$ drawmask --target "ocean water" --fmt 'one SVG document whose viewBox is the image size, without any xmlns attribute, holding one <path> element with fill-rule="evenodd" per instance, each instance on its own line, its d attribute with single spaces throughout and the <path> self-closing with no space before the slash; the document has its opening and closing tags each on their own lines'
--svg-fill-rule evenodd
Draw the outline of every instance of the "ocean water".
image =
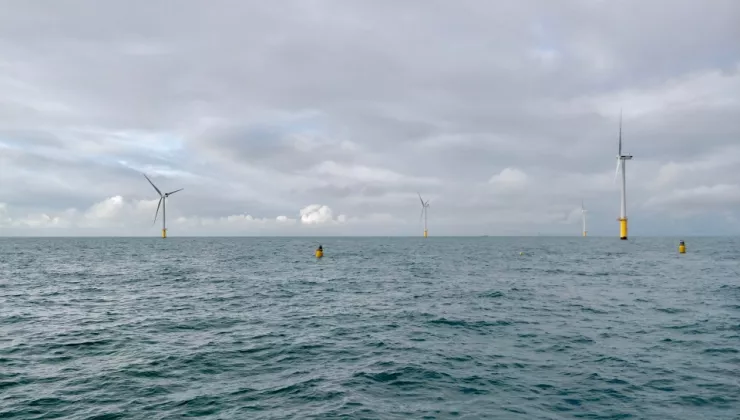
<svg viewBox="0 0 740 420">
<path fill-rule="evenodd" d="M 485 418 L 518 419 L 738 419 L 740 411 L 740 242 L 737 238 L 687 238 L 688 254 L 677 254 L 677 239 L 635 238 L 625 242 L 614 238 L 321 238 L 326 257 L 314 259 L 315 240 L 305 238 L 171 238 L 0 239 L 0 419 L 170 419 L 192 417 L 207 419 L 474 419 Z"/>
</svg>

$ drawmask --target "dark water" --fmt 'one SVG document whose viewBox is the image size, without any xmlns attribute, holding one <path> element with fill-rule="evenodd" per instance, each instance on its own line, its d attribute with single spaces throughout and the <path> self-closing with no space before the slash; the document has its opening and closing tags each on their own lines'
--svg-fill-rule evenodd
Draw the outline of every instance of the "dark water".
<svg viewBox="0 0 740 420">
<path fill-rule="evenodd" d="M 740 239 L 689 238 L 687 255 L 677 255 L 675 239 L 557 238 L 497 238 L 321 239 L 327 254 L 321 261 L 311 257 L 316 244 L 307 239 L 268 238 L 258 239 L 0 239 L 0 418 L 145 419 L 196 417 L 212 419 L 364 418 L 375 419 L 465 418 L 548 419 L 590 418 L 737 419 L 740 407 Z"/>
</svg>

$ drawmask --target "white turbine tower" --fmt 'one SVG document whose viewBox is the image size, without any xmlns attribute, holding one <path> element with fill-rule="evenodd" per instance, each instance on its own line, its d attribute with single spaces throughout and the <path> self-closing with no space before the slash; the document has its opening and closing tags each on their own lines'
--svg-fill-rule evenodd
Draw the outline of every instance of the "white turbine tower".
<svg viewBox="0 0 740 420">
<path fill-rule="evenodd" d="M 427 211 L 429 207 L 429 201 L 424 202 L 422 198 L 419 193 L 417 193 L 421 202 L 422 208 L 420 218 L 420 220 L 423 216 L 424 222 L 424 233 L 423 235 L 425 238 L 428 237 L 427 220 Z"/>
<path fill-rule="evenodd" d="M 170 192 L 163 194 L 154 184 L 148 177 L 146 174 L 143 174 L 148 181 L 160 196 L 157 209 L 155 213 L 154 224 L 157 218 L 160 206 L 162 207 L 163 214 L 162 223 L 162 238 L 167 238 L 166 217 L 166 199 L 171 195 L 179 191 L 183 190 L 183 188 Z"/>
<path fill-rule="evenodd" d="M 630 160 L 634 157 L 630 155 L 622 155 L 622 113 L 620 109 L 619 137 L 618 144 L 617 166 L 615 176 L 615 182 L 621 168 L 622 179 L 621 190 L 621 209 L 620 216 L 618 220 L 620 223 L 620 240 L 627 240 L 628 234 L 628 229 L 626 205 L 626 161 Z"/>
<path fill-rule="evenodd" d="M 582 231 L 582 236 L 585 237 L 587 236 L 586 219 L 586 213 L 587 211 L 584 206 L 583 201 L 582 202 L 581 210 L 582 216 L 582 226 L 583 224 Z"/>
</svg>

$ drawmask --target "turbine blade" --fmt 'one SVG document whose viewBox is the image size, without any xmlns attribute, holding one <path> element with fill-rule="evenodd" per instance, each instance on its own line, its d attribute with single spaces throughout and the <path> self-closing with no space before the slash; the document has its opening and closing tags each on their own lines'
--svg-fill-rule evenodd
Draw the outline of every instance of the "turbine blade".
<svg viewBox="0 0 740 420">
<path fill-rule="evenodd" d="M 146 174 L 143 174 L 148 181 L 161 197 L 162 195 L 161 191 L 154 185 L 154 184 L 149 178 Z"/>
<path fill-rule="evenodd" d="M 617 160 L 617 164 L 614 181 L 615 183 L 619 174 L 620 169 L 622 160 L 620 159 Z"/>
<path fill-rule="evenodd" d="M 424 202 L 422 198 L 419 193 L 417 193 L 420 199 L 422 206 L 424 206 Z"/>
<path fill-rule="evenodd" d="M 420 214 L 420 218 L 419 221 L 420 219 L 420 223 L 423 218 L 425 209 L 424 207 L 423 207 Z"/>
<path fill-rule="evenodd" d="M 167 193 L 164 195 L 168 195 L 168 196 L 180 191 L 181 191 L 185 188 L 180 188 L 180 189 Z"/>
<path fill-rule="evenodd" d="M 619 142 L 618 153 L 620 157 L 622 154 L 622 110 L 620 107 L 620 113 L 619 132 Z"/>
<path fill-rule="evenodd" d="M 157 219 L 158 213 L 159 210 L 163 199 L 164 199 L 162 196 L 158 202 L 158 206 L 157 209 L 155 213 L 155 217 L 153 223 L 154 224 L 155 224 Z"/>
</svg>

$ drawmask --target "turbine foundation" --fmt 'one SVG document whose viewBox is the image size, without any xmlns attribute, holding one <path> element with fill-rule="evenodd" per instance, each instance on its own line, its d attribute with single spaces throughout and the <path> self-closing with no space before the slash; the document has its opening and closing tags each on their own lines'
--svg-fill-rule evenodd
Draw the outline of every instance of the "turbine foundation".
<svg viewBox="0 0 740 420">
<path fill-rule="evenodd" d="M 162 238 L 167 238 L 167 230 L 168 229 L 164 228 L 162 230 Z"/>
<path fill-rule="evenodd" d="M 620 239 L 623 240 L 627 240 L 628 234 L 628 225 L 627 218 L 621 218 L 617 220 L 621 221 L 620 222 Z"/>
<path fill-rule="evenodd" d="M 424 233 L 423 235 L 425 239 L 426 238 L 428 237 L 428 232 L 425 228 Z"/>
</svg>

